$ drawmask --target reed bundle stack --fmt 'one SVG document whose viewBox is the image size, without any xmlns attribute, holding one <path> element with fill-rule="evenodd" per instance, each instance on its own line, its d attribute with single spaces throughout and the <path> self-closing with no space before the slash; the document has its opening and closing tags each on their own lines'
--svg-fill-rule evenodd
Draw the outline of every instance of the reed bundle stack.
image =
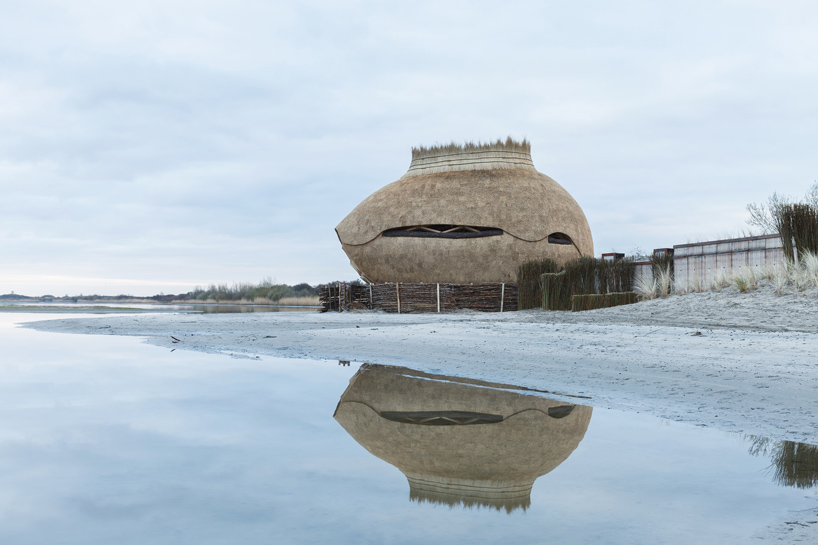
<svg viewBox="0 0 818 545">
<path fill-rule="evenodd" d="M 521 310 L 541 306 L 548 310 L 572 310 L 574 304 L 572 300 L 573 296 L 602 295 L 611 293 L 632 292 L 636 267 L 631 259 L 613 261 L 589 257 L 581 257 L 561 265 L 552 260 L 539 260 L 523 264 L 518 269 L 518 292 L 519 302 L 518 306 Z M 603 300 L 578 303 L 580 309 L 587 304 L 606 304 L 627 299 L 608 298 Z"/>
<path fill-rule="evenodd" d="M 358 443 L 375 456 L 395 466 L 406 476 L 410 487 L 410 499 L 415 501 L 467 506 L 483 506 L 510 512 L 530 505 L 530 491 L 537 478 L 553 470 L 569 457 L 583 439 L 592 415 L 590 407 L 519 393 L 516 387 L 454 377 L 431 375 L 404 368 L 364 364 L 352 379 L 339 401 L 334 418 Z"/>
<path fill-rule="evenodd" d="M 788 261 L 795 262 L 807 253 L 818 254 L 818 208 L 808 203 L 801 203 L 797 204 L 783 204 L 774 211 L 773 218 L 783 243 L 783 248 Z"/>
<path fill-rule="evenodd" d="M 549 258 L 559 263 L 593 253 L 593 242 L 588 222 L 576 201 L 555 181 L 534 168 L 528 143 L 509 140 L 490 143 L 413 148 L 411 165 L 404 176 L 367 197 L 335 229 L 353 268 L 365 279 L 375 284 L 390 282 L 466 284 L 515 282 L 518 264 L 536 259 Z"/>
</svg>

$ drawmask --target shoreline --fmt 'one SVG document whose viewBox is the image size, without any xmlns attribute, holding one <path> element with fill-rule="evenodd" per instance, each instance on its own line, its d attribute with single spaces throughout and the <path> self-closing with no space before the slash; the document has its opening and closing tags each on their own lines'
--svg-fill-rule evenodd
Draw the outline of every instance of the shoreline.
<svg viewBox="0 0 818 545">
<path fill-rule="evenodd" d="M 507 313 L 395 314 L 367 311 L 341 313 L 169 314 L 111 315 L 30 322 L 24 326 L 54 332 L 138 336 L 157 346 L 253 358 L 265 355 L 289 358 L 332 359 L 406 366 L 420 371 L 498 382 L 574 395 L 590 396 L 589 405 L 620 410 L 648 413 L 662 418 L 722 430 L 816 444 L 818 387 L 818 297 L 811 295 L 774 296 L 769 289 L 740 294 L 735 290 L 689 294 L 624 306 L 577 313 L 534 310 Z"/>
</svg>

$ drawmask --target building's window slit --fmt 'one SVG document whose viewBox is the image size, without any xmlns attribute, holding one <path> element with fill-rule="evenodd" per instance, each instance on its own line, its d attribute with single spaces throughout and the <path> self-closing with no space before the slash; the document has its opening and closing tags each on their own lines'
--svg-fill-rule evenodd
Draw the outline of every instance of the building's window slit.
<svg viewBox="0 0 818 545">
<path fill-rule="evenodd" d="M 433 225 L 416 225 L 390 229 L 383 232 L 381 236 L 388 237 L 410 237 L 433 238 L 475 238 L 493 236 L 499 236 L 503 234 L 502 230 L 497 228 L 462 225 L 444 225 L 437 224 Z"/>
<path fill-rule="evenodd" d="M 571 245 L 574 243 L 569 236 L 563 233 L 557 232 L 549 235 L 548 238 L 548 242 L 552 244 Z"/>
</svg>

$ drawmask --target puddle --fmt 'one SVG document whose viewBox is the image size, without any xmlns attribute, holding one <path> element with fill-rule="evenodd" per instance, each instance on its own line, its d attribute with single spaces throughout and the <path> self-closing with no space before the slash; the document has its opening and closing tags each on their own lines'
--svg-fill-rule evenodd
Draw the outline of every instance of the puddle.
<svg viewBox="0 0 818 545">
<path fill-rule="evenodd" d="M 12 326 L 43 315 L 0 314 L 0 476 L 0 543 L 65 543 L 467 543 L 747 543 L 753 535 L 795 511 L 816 508 L 817 447 L 724 433 L 645 416 L 589 407 L 593 400 L 464 378 L 439 376 L 396 367 L 271 358 L 248 360 L 153 347 L 133 338 L 46 333 Z"/>
</svg>

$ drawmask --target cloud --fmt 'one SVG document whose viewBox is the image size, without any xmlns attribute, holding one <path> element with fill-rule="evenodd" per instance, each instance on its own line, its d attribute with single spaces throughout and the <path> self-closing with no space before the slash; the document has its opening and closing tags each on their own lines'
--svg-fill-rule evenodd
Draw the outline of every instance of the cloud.
<svg viewBox="0 0 818 545">
<path fill-rule="evenodd" d="M 403 175 L 412 145 L 515 136 L 531 140 L 536 167 L 564 185 L 584 208 L 594 231 L 597 252 L 666 246 L 742 228 L 745 203 L 761 200 L 776 190 L 801 195 L 815 178 L 816 106 L 815 8 L 809 3 L 689 2 L 674 5 L 635 1 L 566 4 L 555 2 L 416 2 L 408 4 L 309 2 L 131 2 L 126 5 L 87 1 L 13 3 L 0 22 L 0 249 L 0 292 L 22 291 L 20 279 L 51 276 L 74 280 L 23 283 L 31 293 L 97 290 L 87 279 L 134 280 L 131 291 L 141 294 L 145 281 L 177 292 L 180 283 L 252 281 L 271 276 L 290 283 L 353 277 L 332 228 L 366 195 Z"/>
</svg>

